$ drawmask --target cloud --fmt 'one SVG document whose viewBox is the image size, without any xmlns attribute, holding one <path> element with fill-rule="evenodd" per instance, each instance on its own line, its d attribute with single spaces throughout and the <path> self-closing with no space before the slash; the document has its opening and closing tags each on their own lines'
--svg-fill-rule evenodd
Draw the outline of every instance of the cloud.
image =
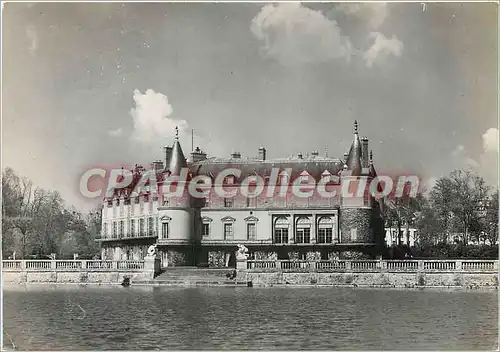
<svg viewBox="0 0 500 352">
<path fill-rule="evenodd" d="M 122 132 L 122 128 L 117 128 L 119 129 L 113 130 L 108 131 L 108 134 L 112 137 L 117 137 L 121 136 L 123 131 Z"/>
<path fill-rule="evenodd" d="M 368 25 L 372 29 L 378 29 L 385 21 L 389 15 L 389 8 L 387 3 L 356 3 L 352 4 L 348 3 L 342 3 L 336 7 L 336 9 L 349 15 L 354 16 L 360 19 Z"/>
<path fill-rule="evenodd" d="M 287 66 L 319 62 L 324 62 L 337 59 L 349 60 L 352 53 L 352 48 L 348 37 L 342 35 L 336 21 L 326 18 L 321 11 L 316 11 L 303 6 L 299 3 L 281 3 L 276 5 L 272 4 L 265 5 L 252 21 L 250 29 L 254 36 L 263 43 L 262 50 L 265 56 L 274 59 Z"/>
<path fill-rule="evenodd" d="M 372 67 L 374 63 L 379 63 L 386 59 L 388 56 L 393 55 L 397 57 L 401 56 L 403 49 L 403 44 L 394 34 L 391 39 L 386 38 L 382 33 L 378 32 L 373 32 L 368 36 L 374 41 L 372 45 L 368 50 L 363 53 L 363 58 L 367 67 Z"/>
<path fill-rule="evenodd" d="M 471 169 L 477 172 L 491 185 L 496 185 L 497 183 L 498 172 L 499 140 L 499 130 L 496 128 L 490 128 L 482 135 L 483 143 L 483 150 L 479 157 L 478 161 L 470 157 L 463 145 L 458 145 L 451 153 L 453 160 L 453 164 L 455 168 L 466 168 Z"/>
<path fill-rule="evenodd" d="M 28 51 L 29 49 L 30 54 L 34 54 L 38 47 L 38 35 L 36 30 L 34 26 L 31 25 L 26 28 L 26 36 L 29 42 L 29 44 Z"/>
<path fill-rule="evenodd" d="M 192 135 L 190 127 L 186 120 L 172 118 L 173 108 L 169 101 L 167 96 L 151 89 L 146 90 L 144 94 L 136 89 L 133 95 L 135 107 L 130 110 L 130 114 L 133 120 L 133 130 L 130 139 L 133 144 L 140 146 L 149 151 L 157 152 L 161 147 L 172 144 L 175 137 L 175 130 L 177 126 L 179 130 L 179 138 L 185 154 L 186 158 L 190 158 L 188 152 L 191 148 L 191 141 Z M 218 144 L 195 134 L 194 138 L 196 142 L 204 151 L 209 152 L 219 151 L 220 149 Z"/>
<path fill-rule="evenodd" d="M 483 141 L 483 152 L 480 157 L 480 167 L 481 173 L 487 182 L 493 185 L 498 185 L 498 174 L 499 164 L 498 160 L 499 156 L 499 129 L 495 128 L 490 128 L 482 135 Z"/>
<path fill-rule="evenodd" d="M 378 30 L 387 19 L 389 15 L 389 8 L 387 3 L 348 4 L 344 3 L 335 7 L 334 13 L 343 13 L 352 18 L 359 19 L 366 25 L 362 26 L 364 38 L 368 38 L 371 45 L 368 49 L 357 49 L 347 32 L 341 28 L 335 20 L 327 18 L 322 11 L 310 9 L 297 2 L 291 3 L 268 4 L 262 7 L 259 13 L 253 18 L 250 29 L 254 36 L 263 43 L 261 49 L 265 57 L 273 59 L 286 66 L 294 66 L 306 64 L 326 62 L 341 59 L 349 63 L 352 56 L 360 56 L 364 61 L 367 67 L 371 68 L 375 63 L 380 64 L 390 56 L 400 57 L 403 50 L 403 43 L 394 35 L 388 38 Z"/>
<path fill-rule="evenodd" d="M 498 153 L 499 151 L 499 129 L 495 128 L 489 128 L 483 135 L 483 147 L 485 152 L 494 152 Z"/>
<path fill-rule="evenodd" d="M 143 94 L 138 89 L 134 90 L 133 99 L 135 103 L 135 108 L 130 109 L 130 113 L 133 119 L 133 131 L 131 135 L 131 140 L 137 143 L 148 146 L 152 145 L 159 146 L 158 142 L 168 136 L 173 137 L 176 125 L 179 127 L 180 132 L 184 132 L 188 127 L 187 121 L 183 120 L 175 120 L 169 117 L 173 112 L 172 106 L 169 102 L 167 96 L 149 89 Z"/>
</svg>

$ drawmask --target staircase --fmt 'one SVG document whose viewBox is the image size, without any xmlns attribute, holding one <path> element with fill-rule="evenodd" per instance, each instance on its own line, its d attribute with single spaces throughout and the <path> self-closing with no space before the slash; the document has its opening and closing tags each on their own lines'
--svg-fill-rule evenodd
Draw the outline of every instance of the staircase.
<svg viewBox="0 0 500 352">
<path fill-rule="evenodd" d="M 236 276 L 236 279 L 231 280 L 225 275 L 235 270 L 231 268 L 209 268 L 187 267 L 169 267 L 164 269 L 162 273 L 152 280 L 147 280 L 133 281 L 131 285 L 178 286 L 247 286 L 247 282 L 241 277 Z"/>
</svg>

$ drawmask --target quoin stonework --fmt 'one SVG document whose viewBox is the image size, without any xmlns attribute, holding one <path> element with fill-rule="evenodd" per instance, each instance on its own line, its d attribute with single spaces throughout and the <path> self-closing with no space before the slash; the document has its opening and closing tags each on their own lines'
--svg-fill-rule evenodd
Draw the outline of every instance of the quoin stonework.
<svg viewBox="0 0 500 352">
<path fill-rule="evenodd" d="M 131 181 L 126 187 L 116 188 L 104 198 L 101 243 L 103 260 L 141 260 L 146 256 L 148 247 L 156 243 L 162 267 L 175 266 L 208 265 L 212 267 L 234 267 L 236 246 L 243 243 L 249 250 L 249 259 L 303 259 L 307 260 L 363 258 L 375 258 L 383 253 L 385 232 L 383 215 L 384 197 L 375 197 L 370 191 L 356 192 L 358 184 L 368 183 L 377 177 L 367 138 L 359 136 L 357 122 L 355 122 L 352 145 L 342 159 L 320 156 L 317 152 L 288 158 L 268 159 L 265 148 L 258 148 L 257 158 L 242 158 L 241 153 L 233 152 L 229 158 L 209 157 L 198 147 L 192 152 L 188 161 L 183 151 L 177 134 L 172 146 L 165 147 L 165 161 L 157 161 L 151 166 L 155 173 L 155 189 L 143 187 L 141 192 L 135 191 L 146 170 L 138 166 L 133 170 Z M 165 181 L 181 174 L 186 168 L 189 172 L 189 180 L 181 178 L 173 186 L 188 188 L 193 179 L 206 177 L 214 181 L 223 174 L 223 192 L 205 190 L 206 197 L 193 197 L 192 192 L 184 191 L 179 194 L 165 192 Z M 280 187 L 309 179 L 319 185 L 324 178 L 332 182 L 323 183 L 323 190 L 335 196 L 325 197 L 315 187 L 307 197 L 299 196 L 293 187 Z M 264 180 L 264 189 L 260 192 L 233 192 L 253 177 Z M 340 190 L 344 187 L 354 189 L 347 198 Z M 229 169 L 239 169 L 238 177 L 230 173 L 224 174 Z M 277 179 L 277 183 L 270 186 L 270 179 Z M 217 187 L 216 181 L 209 187 Z"/>
</svg>

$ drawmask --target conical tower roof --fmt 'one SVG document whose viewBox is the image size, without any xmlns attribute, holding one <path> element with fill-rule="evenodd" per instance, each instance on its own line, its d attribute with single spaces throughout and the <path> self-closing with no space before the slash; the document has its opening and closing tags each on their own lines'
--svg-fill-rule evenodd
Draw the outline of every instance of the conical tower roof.
<svg viewBox="0 0 500 352">
<path fill-rule="evenodd" d="M 173 144 L 170 158 L 168 166 L 166 171 L 169 171 L 173 175 L 180 175 L 182 168 L 187 167 L 187 162 L 182 150 L 181 146 L 179 142 L 178 131 L 178 127 L 176 127 L 176 136 Z"/>
<path fill-rule="evenodd" d="M 362 149 L 361 144 L 358 133 L 358 124 L 356 120 L 354 123 L 354 139 L 351 146 L 348 156 L 346 164 L 347 164 L 347 169 L 350 170 L 353 176 L 360 176 L 362 169 L 361 159 L 362 155 Z"/>
</svg>

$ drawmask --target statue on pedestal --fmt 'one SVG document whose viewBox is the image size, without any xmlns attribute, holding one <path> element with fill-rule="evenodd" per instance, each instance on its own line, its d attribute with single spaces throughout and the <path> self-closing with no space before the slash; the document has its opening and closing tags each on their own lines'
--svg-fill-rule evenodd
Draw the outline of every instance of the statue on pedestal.
<svg viewBox="0 0 500 352">
<path fill-rule="evenodd" d="M 148 258 L 155 258 L 157 254 L 157 245 L 155 244 L 153 245 L 152 245 L 148 248 L 147 255 Z"/>
<path fill-rule="evenodd" d="M 248 253 L 248 249 L 243 245 L 238 245 L 238 249 L 236 253 L 236 259 L 239 260 L 247 260 L 249 255 Z"/>
</svg>

